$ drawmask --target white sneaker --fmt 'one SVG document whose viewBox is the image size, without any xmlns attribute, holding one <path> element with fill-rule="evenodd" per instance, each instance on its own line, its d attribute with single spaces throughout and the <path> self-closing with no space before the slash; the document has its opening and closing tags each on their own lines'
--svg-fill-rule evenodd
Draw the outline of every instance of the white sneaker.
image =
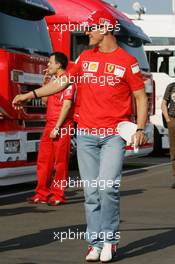
<svg viewBox="0 0 175 264">
<path fill-rule="evenodd" d="M 113 257 L 116 253 L 117 248 L 117 244 L 105 243 L 104 244 L 103 249 L 102 249 L 100 257 L 100 261 L 104 263 L 107 262 L 111 261 Z"/>
<path fill-rule="evenodd" d="M 86 257 L 86 261 L 88 262 L 92 262 L 99 261 L 100 257 L 101 249 L 97 247 L 90 246 L 89 245 L 88 250 Z"/>
</svg>

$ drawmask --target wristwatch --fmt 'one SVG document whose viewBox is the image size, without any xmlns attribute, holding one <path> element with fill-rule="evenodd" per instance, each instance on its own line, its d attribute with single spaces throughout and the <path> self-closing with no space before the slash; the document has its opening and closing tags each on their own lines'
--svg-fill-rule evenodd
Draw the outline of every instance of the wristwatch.
<svg viewBox="0 0 175 264">
<path fill-rule="evenodd" d="M 144 129 L 140 128 L 138 128 L 137 127 L 136 132 L 140 132 L 145 133 Z"/>
</svg>

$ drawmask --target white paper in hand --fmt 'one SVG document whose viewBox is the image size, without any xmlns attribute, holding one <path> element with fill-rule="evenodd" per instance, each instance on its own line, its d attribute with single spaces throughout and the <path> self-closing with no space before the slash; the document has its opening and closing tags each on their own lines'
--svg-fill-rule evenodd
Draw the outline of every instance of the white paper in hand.
<svg viewBox="0 0 175 264">
<path fill-rule="evenodd" d="M 119 123 L 117 127 L 118 132 L 121 137 L 127 142 L 127 145 L 130 145 L 132 141 L 131 138 L 132 140 L 132 135 L 136 132 L 137 126 L 136 124 L 128 121 L 123 121 Z M 135 138 L 134 141 L 134 152 L 137 153 L 138 151 L 138 147 L 136 145 Z"/>
</svg>

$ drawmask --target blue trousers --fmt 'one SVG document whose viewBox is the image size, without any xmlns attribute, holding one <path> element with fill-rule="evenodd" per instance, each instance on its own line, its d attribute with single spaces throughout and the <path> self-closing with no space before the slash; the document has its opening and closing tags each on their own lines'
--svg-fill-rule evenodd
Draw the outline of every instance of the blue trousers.
<svg viewBox="0 0 175 264">
<path fill-rule="evenodd" d="M 120 195 L 119 190 L 121 178 L 121 172 L 123 164 L 125 149 L 125 141 L 118 135 L 103 136 L 99 135 L 83 134 L 77 134 L 77 147 L 78 161 L 81 178 L 84 185 L 85 203 L 85 210 L 87 225 L 86 238 L 89 243 L 90 244 L 97 247 L 102 248 L 104 242 L 115 243 L 119 242 L 120 203 Z"/>
</svg>

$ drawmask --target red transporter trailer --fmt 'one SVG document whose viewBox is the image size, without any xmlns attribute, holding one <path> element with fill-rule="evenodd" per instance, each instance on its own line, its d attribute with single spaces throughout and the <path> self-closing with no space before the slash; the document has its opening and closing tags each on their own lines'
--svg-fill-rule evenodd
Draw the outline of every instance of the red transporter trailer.
<svg viewBox="0 0 175 264">
<path fill-rule="evenodd" d="M 149 109 L 147 125 L 147 135 L 149 140 L 148 144 L 142 146 L 137 154 L 134 152 L 133 147 L 128 145 L 126 148 L 126 156 L 146 155 L 152 151 L 153 147 L 153 127 L 150 121 L 150 115 L 152 115 L 154 111 L 154 84 L 152 78 L 152 76 L 149 71 L 149 67 L 143 47 L 143 42 L 149 42 L 150 40 L 139 27 L 135 26 L 132 21 L 116 9 L 100 0 L 64 0 L 60 1 L 54 0 L 49 0 L 49 3 L 54 7 L 56 14 L 46 18 L 53 48 L 56 51 L 61 51 L 67 54 L 67 55 L 71 61 L 75 61 L 83 49 L 88 48 L 88 37 L 84 35 L 83 29 L 80 25 L 87 20 L 92 11 L 99 10 L 104 13 L 109 12 L 114 15 L 120 24 L 120 31 L 116 29 L 116 35 L 119 45 L 137 58 L 142 72 L 145 84 L 145 89 L 148 96 L 149 104 Z M 131 117 L 132 122 L 136 122 L 136 107 L 134 99 L 133 102 L 133 113 Z M 79 95 L 78 97 L 78 103 L 81 102 Z M 79 91 L 80 87 L 78 87 L 78 95 Z"/>
<path fill-rule="evenodd" d="M 45 115 L 45 110 L 40 99 L 34 99 L 27 103 L 26 107 L 22 110 L 16 111 L 11 107 L 12 99 L 19 93 L 25 93 L 41 86 L 43 75 L 43 71 L 47 65 L 49 53 L 53 50 L 50 41 L 46 24 L 44 20 L 44 15 L 54 14 L 54 10 L 45 2 L 32 0 L 28 1 L 15 0 L 11 1 L 7 0 L 0 0 L 0 63 L 0 81 L 1 85 L 0 94 L 0 185 L 8 185 L 20 182 L 30 181 L 36 178 L 35 173 L 35 167 L 39 141 L 44 123 Z"/>
</svg>

